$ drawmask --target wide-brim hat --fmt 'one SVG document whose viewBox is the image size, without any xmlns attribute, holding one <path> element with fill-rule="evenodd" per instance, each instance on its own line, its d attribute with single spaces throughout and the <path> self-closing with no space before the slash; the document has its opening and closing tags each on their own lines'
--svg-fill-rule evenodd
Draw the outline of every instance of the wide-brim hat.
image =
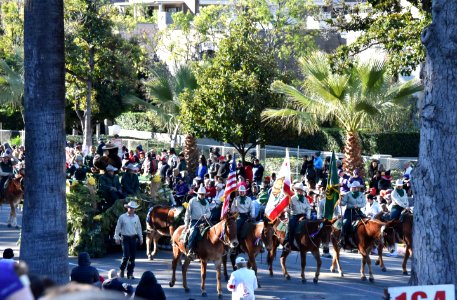
<svg viewBox="0 0 457 300">
<path fill-rule="evenodd" d="M 133 164 L 129 164 L 125 167 L 127 170 L 131 170 L 138 171 L 139 169 L 139 167 L 137 165 Z"/>
<path fill-rule="evenodd" d="M 244 185 L 240 185 L 238 189 L 239 192 L 246 192 L 246 187 Z"/>
<path fill-rule="evenodd" d="M 118 146 L 112 143 L 108 143 L 106 144 L 101 148 L 104 150 L 114 149 L 118 148 Z"/>
<path fill-rule="evenodd" d="M 135 201 L 131 201 L 124 205 L 125 208 L 130 208 L 137 209 L 139 207 L 139 203 L 138 205 Z"/>
<path fill-rule="evenodd" d="M 303 184 L 301 183 L 297 183 L 292 187 L 296 190 L 300 190 L 305 191 L 305 188 Z"/>
<path fill-rule="evenodd" d="M 111 165 L 109 165 L 106 167 L 106 171 L 117 171 L 118 169 Z"/>
<path fill-rule="evenodd" d="M 363 186 L 359 183 L 361 182 L 355 181 L 353 183 L 348 186 L 351 188 L 359 188 Z"/>
<path fill-rule="evenodd" d="M 196 193 L 197 194 L 205 194 L 206 196 L 206 190 L 204 186 L 203 185 L 202 183 Z"/>
<path fill-rule="evenodd" d="M 395 186 L 402 186 L 403 188 L 403 183 L 404 185 L 403 180 L 399 179 L 397 181 L 396 179 Z"/>
</svg>

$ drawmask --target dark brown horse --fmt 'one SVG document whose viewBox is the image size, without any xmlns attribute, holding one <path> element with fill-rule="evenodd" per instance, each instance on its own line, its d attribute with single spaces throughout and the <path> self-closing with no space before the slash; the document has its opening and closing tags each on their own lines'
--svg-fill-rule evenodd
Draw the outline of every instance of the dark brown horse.
<svg viewBox="0 0 457 300">
<path fill-rule="evenodd" d="M 393 244 L 396 242 L 403 242 L 406 246 L 405 254 L 403 259 L 402 266 L 402 270 L 404 275 L 408 275 L 407 267 L 407 262 L 409 258 L 412 254 L 412 243 L 413 217 L 412 212 L 408 211 L 403 213 L 401 218 L 399 222 L 394 226 L 395 234 L 393 239 L 386 239 L 384 245 L 379 244 L 378 249 L 378 258 L 375 263 L 376 265 L 380 265 L 382 271 L 385 272 L 386 268 L 384 264 L 382 254 L 384 246 L 387 246 L 392 249 L 395 245 Z M 377 215 L 376 214 L 375 218 L 381 220 L 383 215 L 381 213 Z"/>
<path fill-rule="evenodd" d="M 253 269 L 257 277 L 257 268 L 256 259 L 258 254 L 262 251 L 264 245 L 269 252 L 271 250 L 274 233 L 272 226 L 264 225 L 269 221 L 265 220 L 263 222 L 253 223 L 247 222 L 243 225 L 246 226 L 246 235 L 240 242 L 236 252 L 235 250 L 230 256 L 232 266 L 235 270 L 235 259 L 237 255 L 241 252 L 246 253 L 248 257 L 248 267 Z M 227 281 L 228 280 L 228 276 L 227 272 L 225 255 L 223 261 L 224 265 L 224 275 Z M 257 278 L 259 288 L 260 284 L 258 277 Z"/>
<path fill-rule="evenodd" d="M 306 254 L 309 250 L 316 259 L 317 267 L 314 279 L 313 278 L 314 283 L 317 283 L 320 272 L 320 268 L 322 263 L 320 256 L 319 249 L 321 242 L 327 240 L 332 228 L 332 224 L 337 220 L 329 221 L 325 219 L 319 219 L 321 220 L 305 221 L 303 220 L 298 223 L 295 236 L 293 237 L 293 241 L 298 245 L 301 257 L 301 273 L 302 283 L 306 283 L 304 272 L 306 265 Z M 273 276 L 272 264 L 275 256 L 277 247 L 284 244 L 285 232 L 278 229 L 282 226 L 279 217 L 274 223 L 269 225 L 273 228 L 274 234 L 272 242 L 273 246 L 269 253 L 268 252 L 267 262 L 269 266 L 270 276 Z M 283 249 L 280 259 L 281 269 L 282 267 L 283 276 L 287 279 L 291 279 L 286 267 L 286 261 L 290 251 Z"/>
<path fill-rule="evenodd" d="M 207 295 L 205 287 L 206 271 L 208 261 L 213 261 L 216 268 L 217 287 L 218 297 L 222 297 L 221 278 L 221 264 L 223 255 L 226 253 L 226 247 L 235 248 L 238 246 L 236 226 L 236 219 L 237 215 L 232 215 L 228 214 L 225 218 L 207 230 L 202 238 L 197 242 L 195 251 L 200 260 L 201 266 L 201 288 L 202 296 L 206 297 Z M 182 225 L 176 229 L 172 236 L 173 255 L 172 266 L 172 278 L 169 283 L 170 287 L 173 287 L 176 281 L 176 269 L 177 265 L 180 260 L 183 253 L 187 253 L 185 242 L 180 238 L 186 226 Z M 190 291 L 187 285 L 187 270 L 191 261 L 187 256 L 182 266 L 183 286 L 186 292 Z"/>
<path fill-rule="evenodd" d="M 149 260 L 153 260 L 157 252 L 158 246 L 157 248 L 158 241 L 161 237 L 166 236 L 172 237 L 174 231 L 178 226 L 183 224 L 183 215 L 185 211 L 184 207 L 171 208 L 168 206 L 157 205 L 152 208 L 148 213 L 146 220 L 147 233 L 146 236 L 146 253 Z M 151 243 L 153 243 L 153 252 L 151 249 Z"/>
<path fill-rule="evenodd" d="M 4 202 L 10 204 L 10 212 L 7 224 L 8 227 L 12 227 L 19 228 L 17 224 L 16 213 L 16 208 L 17 206 L 23 198 L 23 193 L 22 184 L 23 176 L 21 171 L 18 176 L 14 178 L 9 179 L 5 190 L 3 194 L 3 199 L 0 199 L 0 203 Z"/>
<path fill-rule="evenodd" d="M 369 277 L 369 282 L 374 282 L 374 278 L 372 273 L 371 260 L 369 255 L 376 244 L 383 244 L 385 238 L 393 235 L 393 227 L 396 223 L 396 221 L 392 221 L 385 223 L 378 220 L 370 220 L 366 218 L 361 220 L 360 220 L 352 234 L 352 239 L 357 246 L 357 248 L 362 257 L 360 273 L 362 280 L 366 280 L 365 270 L 365 266 L 368 265 Z M 332 263 L 330 270 L 334 272 L 337 265 L 341 277 L 343 277 L 343 273 L 340 261 L 340 249 L 338 245 L 338 242 L 341 231 L 333 227 L 331 235 L 331 239 L 334 253 Z M 353 250 L 353 247 L 347 243 L 345 249 Z"/>
</svg>

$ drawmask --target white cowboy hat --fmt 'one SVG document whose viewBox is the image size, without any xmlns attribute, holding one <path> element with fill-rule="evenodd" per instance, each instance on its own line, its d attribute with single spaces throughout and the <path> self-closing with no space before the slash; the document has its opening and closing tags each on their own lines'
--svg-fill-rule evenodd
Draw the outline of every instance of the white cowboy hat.
<svg viewBox="0 0 457 300">
<path fill-rule="evenodd" d="M 1 158 L 9 158 L 9 154 L 5 151 L 1 156 Z"/>
<path fill-rule="evenodd" d="M 246 187 L 243 185 L 241 185 L 238 189 L 239 192 L 246 192 Z"/>
<path fill-rule="evenodd" d="M 137 165 L 133 164 L 131 164 L 131 163 L 127 165 L 126 168 L 126 169 L 131 170 L 133 170 L 138 171 L 139 169 Z"/>
<path fill-rule="evenodd" d="M 205 194 L 206 196 L 206 190 L 204 186 L 202 185 L 204 184 L 201 184 L 197 192 L 197 194 Z"/>
<path fill-rule="evenodd" d="M 304 186 L 303 184 L 299 182 L 300 183 L 296 183 L 293 187 L 295 190 L 299 190 L 297 189 L 304 191 L 306 191 Z"/>
<path fill-rule="evenodd" d="M 134 201 L 130 201 L 129 203 L 124 205 L 125 208 L 130 208 L 128 207 L 135 209 L 139 207 L 139 205 Z"/>
<path fill-rule="evenodd" d="M 236 264 L 245 263 L 247 263 L 246 259 L 244 257 L 240 256 L 238 256 L 235 261 Z"/>
<path fill-rule="evenodd" d="M 106 171 L 117 171 L 118 169 L 113 166 L 109 164 L 106 168 Z"/>
<path fill-rule="evenodd" d="M 350 183 L 350 188 L 358 188 L 363 186 L 357 181 L 354 181 L 351 185 Z"/>
<path fill-rule="evenodd" d="M 399 180 L 396 180 L 395 185 L 396 186 L 403 186 L 403 181 L 401 179 L 397 179 Z"/>
<path fill-rule="evenodd" d="M 108 144 L 104 144 L 106 145 L 102 147 L 102 150 L 106 150 L 118 148 L 118 146 L 114 144 L 110 143 L 106 143 Z"/>
</svg>

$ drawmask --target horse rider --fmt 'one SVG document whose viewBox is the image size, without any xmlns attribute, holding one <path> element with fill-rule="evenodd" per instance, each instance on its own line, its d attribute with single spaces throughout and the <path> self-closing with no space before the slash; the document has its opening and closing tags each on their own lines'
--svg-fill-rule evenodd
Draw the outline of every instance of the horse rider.
<svg viewBox="0 0 457 300">
<path fill-rule="evenodd" d="M 237 220 L 237 236 L 240 241 L 240 235 L 242 231 L 242 228 L 246 221 L 250 219 L 253 220 L 255 219 L 255 207 L 253 202 L 250 197 L 246 196 L 246 188 L 244 185 L 240 185 L 238 189 L 239 194 L 234 200 L 231 206 L 231 212 L 238 212 L 239 214 Z"/>
<path fill-rule="evenodd" d="M 350 186 L 350 192 L 345 194 L 341 200 L 340 205 L 346 207 L 343 218 L 343 223 L 339 245 L 343 249 L 345 245 L 346 237 L 349 237 L 349 243 L 353 245 L 354 244 L 351 235 L 351 227 L 353 221 L 359 218 L 365 217 L 360 209 L 366 206 L 366 199 L 363 193 L 358 190 L 362 187 L 358 181 L 354 181 Z"/>
<path fill-rule="evenodd" d="M 295 229 L 301 217 L 306 217 L 306 219 L 311 219 L 311 207 L 308 201 L 305 196 L 305 186 L 300 182 L 294 185 L 295 195 L 291 199 L 289 206 L 289 215 L 288 232 L 286 235 L 284 243 L 284 248 L 289 251 L 292 249 L 295 232 Z"/>
<path fill-rule="evenodd" d="M 197 192 L 197 196 L 192 198 L 189 202 L 186 211 L 184 221 L 186 230 L 190 230 L 188 241 L 188 252 L 187 256 L 191 259 L 194 259 L 196 256 L 195 249 L 196 239 L 198 231 L 198 226 L 206 221 L 206 219 L 209 219 L 211 215 L 209 204 L 206 199 L 206 190 L 202 184 L 199 188 Z"/>
<path fill-rule="evenodd" d="M 3 197 L 6 187 L 8 183 L 8 179 L 12 177 L 13 175 L 13 166 L 18 162 L 16 158 L 11 156 L 8 152 L 5 151 L 1 156 L 0 167 L 0 197 Z"/>
<path fill-rule="evenodd" d="M 406 192 L 403 188 L 403 181 L 400 179 L 398 179 L 395 184 L 395 188 L 393 192 L 391 193 L 392 205 L 390 215 L 390 219 L 393 220 L 393 219 L 397 220 L 400 218 L 401 214 L 409 205 L 408 197 Z"/>
</svg>

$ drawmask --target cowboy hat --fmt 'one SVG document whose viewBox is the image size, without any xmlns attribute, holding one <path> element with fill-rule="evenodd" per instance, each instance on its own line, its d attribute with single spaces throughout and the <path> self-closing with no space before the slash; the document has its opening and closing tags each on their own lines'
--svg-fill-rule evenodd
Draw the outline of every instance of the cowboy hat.
<svg viewBox="0 0 457 300">
<path fill-rule="evenodd" d="M 129 203 L 124 205 L 125 208 L 131 208 L 135 209 L 139 207 L 139 205 L 134 201 L 130 201 Z"/>
<path fill-rule="evenodd" d="M 246 187 L 244 185 L 240 185 L 242 186 L 239 186 L 238 191 L 241 192 L 246 192 Z"/>
<path fill-rule="evenodd" d="M 300 183 L 297 183 L 292 187 L 297 190 L 298 189 L 304 191 L 305 191 L 305 188 L 303 184 L 299 182 Z"/>
<path fill-rule="evenodd" d="M 102 147 L 102 150 L 106 150 L 118 148 L 118 146 L 114 144 L 110 143 L 106 143 L 108 144 L 104 144 L 106 145 Z"/>
<path fill-rule="evenodd" d="M 114 171 L 112 172 L 119 170 L 113 166 L 109 164 L 106 168 L 106 171 Z"/>
<path fill-rule="evenodd" d="M 205 194 L 206 196 L 206 190 L 204 186 L 202 185 L 204 184 L 201 184 L 197 192 L 195 193 L 200 194 Z"/>
<path fill-rule="evenodd" d="M 359 188 L 363 186 L 357 181 L 355 181 L 348 187 L 353 188 Z"/>
<path fill-rule="evenodd" d="M 397 179 L 399 180 L 396 180 L 395 185 L 396 186 L 403 186 L 403 181 L 401 179 Z"/>
</svg>

